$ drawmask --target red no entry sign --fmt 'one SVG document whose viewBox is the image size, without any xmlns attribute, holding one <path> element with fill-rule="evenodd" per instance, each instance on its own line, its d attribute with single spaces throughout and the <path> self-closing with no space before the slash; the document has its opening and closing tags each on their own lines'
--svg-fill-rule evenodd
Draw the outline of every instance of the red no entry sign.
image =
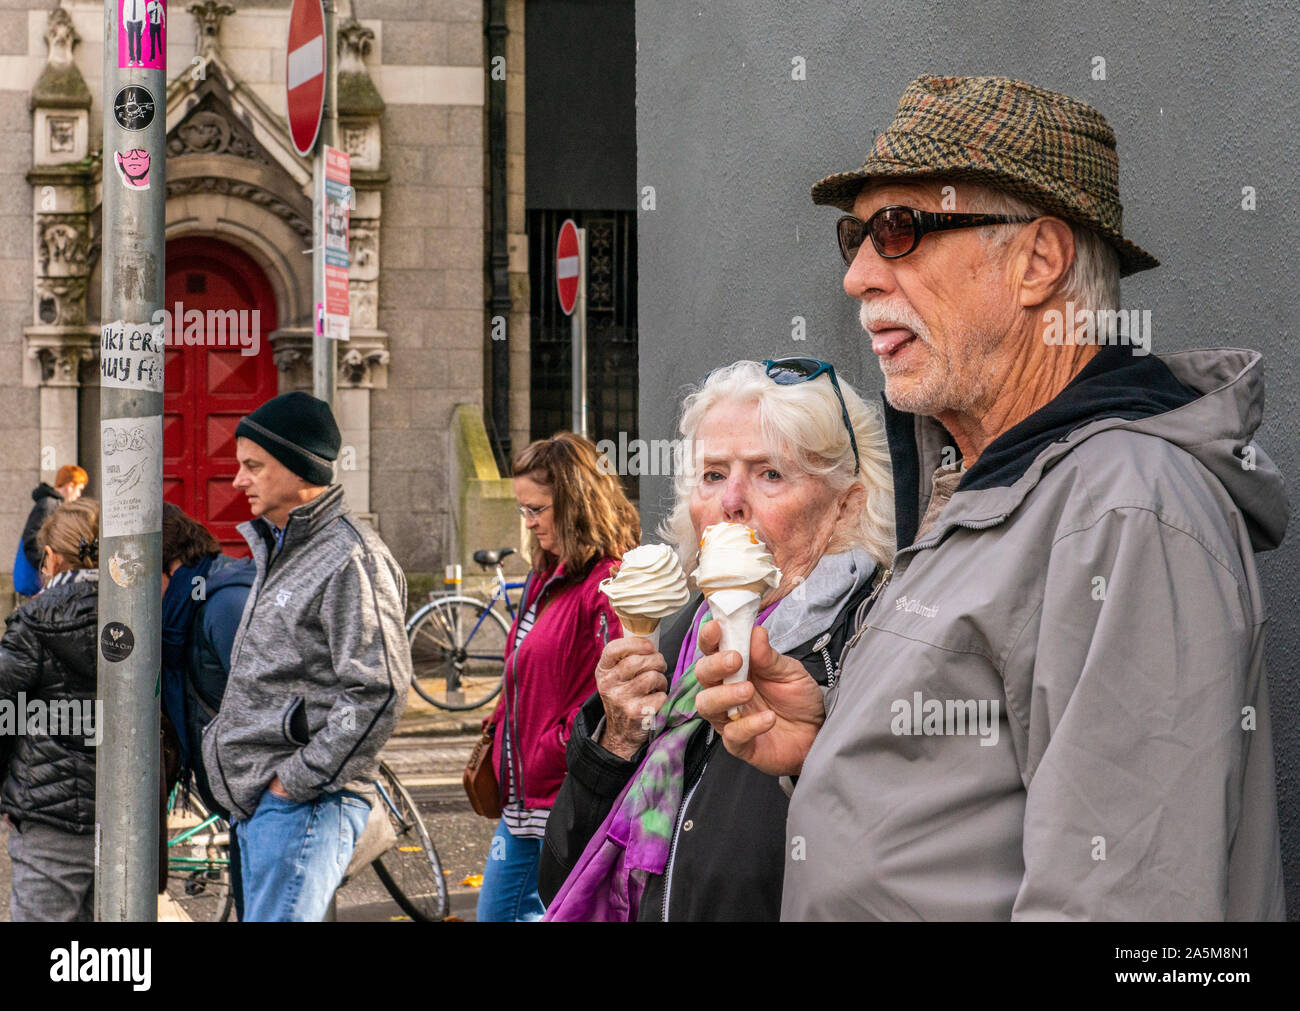
<svg viewBox="0 0 1300 1011">
<path fill-rule="evenodd" d="M 556 267 L 557 291 L 561 307 L 565 315 L 573 315 L 578 290 L 580 270 L 579 245 L 577 229 L 572 219 L 566 219 L 561 228 L 557 242 L 556 253 Z"/>
<path fill-rule="evenodd" d="M 324 20 L 321 0 L 293 0 L 290 16 L 286 73 L 287 107 L 292 140 L 299 154 L 306 156 L 313 152 L 321 123 L 325 85 L 326 55 Z"/>
</svg>

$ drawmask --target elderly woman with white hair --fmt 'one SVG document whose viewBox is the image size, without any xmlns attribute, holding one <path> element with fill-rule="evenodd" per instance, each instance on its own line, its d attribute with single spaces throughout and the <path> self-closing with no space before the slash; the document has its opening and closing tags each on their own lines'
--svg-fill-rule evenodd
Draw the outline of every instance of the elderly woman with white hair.
<svg viewBox="0 0 1300 1011">
<path fill-rule="evenodd" d="M 788 797 L 780 782 L 731 756 L 694 709 L 698 629 L 709 605 L 698 596 L 664 625 L 658 650 L 645 638 L 630 636 L 607 643 L 596 672 L 598 691 L 581 709 L 567 746 L 568 774 L 551 811 L 540 861 L 538 887 L 552 921 L 778 920 L 781 899 Z M 770 551 L 783 577 L 761 600 L 759 618 L 769 640 L 755 649 L 771 649 L 796 658 L 822 685 L 833 684 L 840 651 L 864 615 L 894 548 L 892 476 L 881 415 L 838 378 L 832 365 L 805 357 L 762 362 L 741 361 L 713 372 L 683 403 L 680 431 L 689 450 L 675 479 L 676 502 L 659 533 L 676 548 L 687 574 L 694 569 L 702 533 L 710 525 L 732 521 L 751 527 Z"/>
</svg>

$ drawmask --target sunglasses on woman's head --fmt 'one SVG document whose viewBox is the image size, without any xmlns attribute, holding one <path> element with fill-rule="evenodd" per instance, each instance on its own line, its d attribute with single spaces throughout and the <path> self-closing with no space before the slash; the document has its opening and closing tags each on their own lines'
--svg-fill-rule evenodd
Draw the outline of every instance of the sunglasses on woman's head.
<svg viewBox="0 0 1300 1011">
<path fill-rule="evenodd" d="M 888 205 L 878 209 L 865 222 L 849 214 L 837 220 L 837 237 L 842 256 L 846 264 L 852 263 L 864 241 L 869 237 L 877 253 L 883 258 L 900 258 L 912 252 L 925 234 L 938 231 L 1002 224 L 1028 223 L 1036 219 L 993 214 L 928 212 L 901 205 Z"/>
<path fill-rule="evenodd" d="M 774 360 L 764 360 L 766 375 L 779 385 L 793 385 L 813 380 L 824 374 L 828 375 L 841 408 L 842 420 L 850 438 L 854 460 L 854 476 L 860 472 L 859 453 L 855 435 L 833 366 L 829 363 L 809 358 L 793 357 Z"/>
</svg>

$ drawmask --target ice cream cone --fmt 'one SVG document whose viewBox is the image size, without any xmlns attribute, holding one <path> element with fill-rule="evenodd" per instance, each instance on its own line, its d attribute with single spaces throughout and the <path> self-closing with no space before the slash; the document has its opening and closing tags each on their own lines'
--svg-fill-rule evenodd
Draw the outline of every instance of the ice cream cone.
<svg viewBox="0 0 1300 1011">
<path fill-rule="evenodd" d="M 643 545 L 626 552 L 615 575 L 602 581 L 599 588 L 608 598 L 626 634 L 646 637 L 657 651 L 661 621 L 684 606 L 690 600 L 685 577 L 674 550 L 665 545 Z"/>
<path fill-rule="evenodd" d="M 739 670 L 723 679 L 725 684 L 732 684 L 742 682 L 748 679 L 751 634 L 758 614 L 761 596 L 760 589 L 767 589 L 767 583 L 758 583 L 739 588 L 719 590 L 712 593 L 708 597 L 712 619 L 718 623 L 721 635 L 719 650 L 733 650 L 740 655 L 741 663 Z M 737 718 L 740 709 L 736 707 L 728 710 L 728 715 L 733 719 Z"/>
<path fill-rule="evenodd" d="M 753 529 L 738 523 L 720 523 L 705 528 L 701 539 L 698 565 L 694 574 L 696 584 L 707 596 L 712 617 L 720 626 L 720 649 L 737 651 L 742 661 L 739 670 L 723 680 L 730 685 L 748 679 L 750 640 L 762 596 L 780 585 L 781 575 L 766 547 Z M 733 707 L 727 714 L 733 719 L 738 717 L 740 707 Z"/>
</svg>

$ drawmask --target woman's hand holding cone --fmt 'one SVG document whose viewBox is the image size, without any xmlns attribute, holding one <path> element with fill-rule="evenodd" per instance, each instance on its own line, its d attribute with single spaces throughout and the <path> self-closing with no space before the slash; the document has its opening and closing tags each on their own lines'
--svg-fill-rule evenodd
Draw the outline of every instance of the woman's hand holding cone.
<svg viewBox="0 0 1300 1011">
<path fill-rule="evenodd" d="M 710 621 L 700 628 L 699 645 L 705 656 L 696 664 L 695 673 L 702 687 L 696 698 L 697 713 L 709 721 L 729 752 L 769 775 L 797 775 L 826 714 L 821 689 L 801 663 L 770 648 L 767 632 L 761 625 L 754 628 L 751 640 L 748 681 L 724 685 L 724 679 L 739 669 L 739 655 L 733 651 L 719 652 L 720 630 Z M 737 719 L 728 719 L 728 708 L 742 707 Z"/>
<path fill-rule="evenodd" d="M 666 662 L 648 638 L 631 635 L 608 642 L 594 674 L 606 715 L 606 726 L 598 743 L 607 751 L 625 759 L 630 758 L 649 737 L 651 719 L 667 700 Z"/>
</svg>

